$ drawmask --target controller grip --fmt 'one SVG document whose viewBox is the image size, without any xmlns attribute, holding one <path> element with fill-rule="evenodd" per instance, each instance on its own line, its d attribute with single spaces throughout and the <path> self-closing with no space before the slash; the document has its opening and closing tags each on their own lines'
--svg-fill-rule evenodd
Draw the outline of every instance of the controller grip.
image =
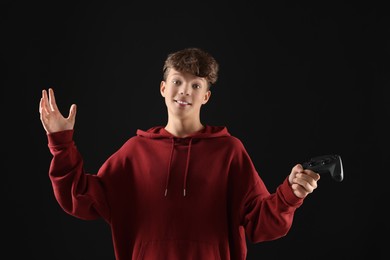
<svg viewBox="0 0 390 260">
<path fill-rule="evenodd" d="M 343 168 L 342 161 L 340 156 L 336 154 L 332 155 L 329 155 L 319 156 L 312 158 L 308 161 L 302 164 L 303 168 L 305 169 L 309 169 L 320 174 L 330 174 L 332 178 L 336 181 L 341 182 L 344 178 L 344 173 Z"/>
</svg>

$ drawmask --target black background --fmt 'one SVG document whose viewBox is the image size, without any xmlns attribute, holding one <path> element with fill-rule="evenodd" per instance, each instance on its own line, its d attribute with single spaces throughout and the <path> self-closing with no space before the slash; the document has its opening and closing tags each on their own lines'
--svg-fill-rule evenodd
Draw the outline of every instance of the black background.
<svg viewBox="0 0 390 260">
<path fill-rule="evenodd" d="M 214 3 L 210 2 L 136 2 L 119 5 L 102 3 L 72 4 L 65 2 L 24 4 L 4 0 L 1 6 L 1 57 L 5 65 L 1 72 L 3 148 L 2 153 L 2 223 L 4 228 L 1 254 L 13 256 L 8 259 L 114 259 L 109 228 L 103 221 L 82 221 L 64 213 L 55 200 L 47 173 L 51 157 L 47 145 L 47 139 L 39 119 L 38 106 L 42 89 L 54 88 L 60 109 L 66 117 L 72 102 L 78 105 L 75 140 L 86 161 L 86 170 L 96 172 L 105 159 L 140 129 L 166 124 L 166 109 L 159 91 L 163 61 L 168 53 L 186 47 L 201 47 L 213 54 L 220 64 L 220 76 L 209 103 L 205 106 L 201 116 L 205 124 L 226 125 L 231 133 L 242 140 L 270 191 L 274 191 L 296 163 L 305 161 L 314 156 L 337 153 L 343 158 L 345 178 L 341 183 L 333 181 L 330 176 L 322 176 L 317 189 L 296 213 L 293 225 L 287 236 L 277 240 L 258 244 L 248 243 L 248 259 L 384 259 L 389 256 L 387 238 L 390 227 L 387 212 L 389 207 L 388 170 L 385 166 L 385 151 L 389 148 L 385 127 L 389 121 L 389 89 L 390 20 L 387 8 L 371 1 L 360 4 L 344 1 L 299 4 L 286 1 Z"/>
</svg>

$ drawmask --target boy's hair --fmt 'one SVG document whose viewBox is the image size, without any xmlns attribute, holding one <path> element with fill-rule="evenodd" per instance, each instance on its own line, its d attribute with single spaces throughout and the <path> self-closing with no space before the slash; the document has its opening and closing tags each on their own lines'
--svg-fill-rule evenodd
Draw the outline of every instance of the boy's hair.
<svg viewBox="0 0 390 260">
<path fill-rule="evenodd" d="M 218 76 L 219 65 L 213 57 L 208 53 L 198 48 L 186 48 L 181 50 L 168 54 L 163 67 L 163 79 L 166 80 L 170 69 L 172 68 L 180 72 L 184 72 L 189 73 L 198 77 L 206 78 L 209 87 L 217 82 Z"/>
</svg>

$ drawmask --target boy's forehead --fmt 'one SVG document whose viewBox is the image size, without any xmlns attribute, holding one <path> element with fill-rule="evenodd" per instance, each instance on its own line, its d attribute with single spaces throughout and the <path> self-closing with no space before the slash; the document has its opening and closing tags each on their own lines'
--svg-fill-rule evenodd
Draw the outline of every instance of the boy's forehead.
<svg viewBox="0 0 390 260">
<path fill-rule="evenodd" d="M 204 77 L 199 77 L 190 73 L 186 72 L 178 71 L 172 68 L 171 68 L 168 73 L 168 77 L 179 76 L 179 77 L 195 79 L 207 81 Z"/>
</svg>

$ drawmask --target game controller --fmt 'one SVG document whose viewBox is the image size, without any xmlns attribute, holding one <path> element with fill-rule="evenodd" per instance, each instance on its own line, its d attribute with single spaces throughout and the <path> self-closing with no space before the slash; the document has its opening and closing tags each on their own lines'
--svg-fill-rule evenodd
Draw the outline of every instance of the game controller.
<svg viewBox="0 0 390 260">
<path fill-rule="evenodd" d="M 305 169 L 309 169 L 320 174 L 327 174 L 329 173 L 334 180 L 340 182 L 344 179 L 344 175 L 342 161 L 340 156 L 338 155 L 326 155 L 322 156 L 319 156 L 311 158 L 310 160 L 302 164 L 303 168 Z"/>
</svg>

